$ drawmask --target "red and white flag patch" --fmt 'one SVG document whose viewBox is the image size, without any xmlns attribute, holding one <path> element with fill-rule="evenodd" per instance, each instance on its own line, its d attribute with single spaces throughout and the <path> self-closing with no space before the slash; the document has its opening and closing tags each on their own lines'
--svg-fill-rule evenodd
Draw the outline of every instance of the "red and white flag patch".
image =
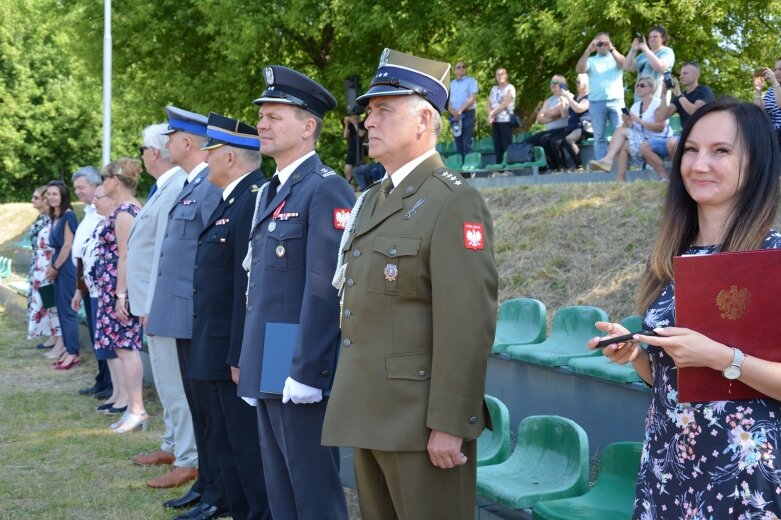
<svg viewBox="0 0 781 520">
<path fill-rule="evenodd" d="M 465 248 L 475 251 L 485 249 L 485 244 L 483 227 L 481 223 L 464 222 L 463 231 L 464 244 Z"/>
<path fill-rule="evenodd" d="M 351 208 L 335 208 L 333 215 L 333 227 L 340 230 L 344 230 L 351 213 Z"/>
</svg>

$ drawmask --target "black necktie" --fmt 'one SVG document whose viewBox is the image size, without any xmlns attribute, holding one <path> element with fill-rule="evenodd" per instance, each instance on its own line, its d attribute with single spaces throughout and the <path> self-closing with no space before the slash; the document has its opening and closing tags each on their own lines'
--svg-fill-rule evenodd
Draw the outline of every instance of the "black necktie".
<svg viewBox="0 0 781 520">
<path fill-rule="evenodd" d="M 278 175 L 274 175 L 270 181 L 269 180 L 269 185 L 266 191 L 266 203 L 264 209 L 269 205 L 275 196 L 277 192 L 277 190 L 280 185 L 280 180 Z"/>
<path fill-rule="evenodd" d="M 183 188 L 187 186 L 189 184 L 189 180 L 190 179 L 186 178 L 183 185 Z"/>
</svg>

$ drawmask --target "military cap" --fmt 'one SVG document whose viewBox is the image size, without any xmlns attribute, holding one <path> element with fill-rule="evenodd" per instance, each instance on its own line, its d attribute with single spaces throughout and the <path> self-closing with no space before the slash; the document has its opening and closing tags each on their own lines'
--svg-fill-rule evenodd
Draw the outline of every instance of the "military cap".
<svg viewBox="0 0 781 520">
<path fill-rule="evenodd" d="M 216 113 L 210 112 L 208 119 L 207 133 L 208 141 L 200 148 L 203 150 L 210 150 L 225 145 L 240 148 L 255 150 L 259 150 L 260 146 L 260 142 L 257 129 L 236 119 L 233 119 Z"/>
<path fill-rule="evenodd" d="M 396 96 L 418 94 L 434 106 L 440 113 L 445 111 L 448 102 L 450 81 L 450 64 L 422 58 L 386 48 L 381 55 L 379 66 L 376 74 L 372 80 L 368 91 L 356 99 L 357 104 L 365 106 L 370 98 L 380 96 Z"/>
<path fill-rule="evenodd" d="M 207 124 L 208 120 L 206 116 L 185 110 L 172 106 L 167 106 L 165 110 L 169 126 L 168 130 L 162 133 L 166 135 L 179 131 L 184 131 L 195 135 L 206 136 Z"/>
<path fill-rule="evenodd" d="M 295 70 L 283 66 L 273 65 L 264 68 L 264 78 L 267 85 L 260 98 L 253 100 L 254 104 L 259 105 L 266 103 L 280 103 L 293 105 L 301 108 L 322 119 L 327 111 L 332 110 L 337 106 L 336 99 L 330 92 L 317 82 Z"/>
</svg>

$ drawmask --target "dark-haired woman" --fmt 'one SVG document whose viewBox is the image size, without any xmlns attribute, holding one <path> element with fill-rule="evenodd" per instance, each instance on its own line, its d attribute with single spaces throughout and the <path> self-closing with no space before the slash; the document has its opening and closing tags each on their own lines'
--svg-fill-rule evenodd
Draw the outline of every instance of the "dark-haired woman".
<svg viewBox="0 0 781 520">
<path fill-rule="evenodd" d="M 668 47 L 669 39 L 669 34 L 665 27 L 660 24 L 650 29 L 647 40 L 643 37 L 634 39 L 630 50 L 627 54 L 624 63 L 624 70 L 631 72 L 637 72 L 637 77 L 649 76 L 654 79 L 656 87 L 653 93 L 654 97 L 659 97 L 661 93 L 662 83 L 661 77 L 664 72 L 672 71 L 675 61 L 675 54 L 672 48 Z M 635 103 L 638 99 L 638 93 L 635 93 Z"/>
<path fill-rule="evenodd" d="M 605 348 L 603 353 L 615 362 L 632 364 L 639 374 L 652 388 L 652 400 L 648 415 L 634 510 L 634 519 L 769 519 L 781 516 L 781 364 L 745 355 L 739 380 L 767 396 L 761 399 L 692 403 L 678 402 L 677 367 L 707 367 L 719 373 L 741 357 L 736 349 L 710 339 L 707 330 L 696 331 L 674 326 L 673 256 L 678 255 L 781 248 L 781 234 L 771 228 L 779 205 L 780 148 L 760 107 L 731 100 L 717 100 L 696 112 L 683 132 L 675 156 L 660 229 L 648 268 L 641 279 L 637 306 L 645 310 L 644 328 L 656 330 L 658 337 L 636 335 L 634 340 Z M 629 333 L 617 323 L 597 322 L 597 327 L 613 336 Z M 647 352 L 638 346 L 638 340 L 650 345 Z M 597 338 L 588 343 L 594 349 Z"/>
<path fill-rule="evenodd" d="M 62 370 L 68 370 L 80 364 L 79 351 L 79 337 L 77 313 L 70 307 L 71 297 L 76 289 L 76 270 L 71 258 L 71 251 L 74 235 L 77 225 L 77 219 L 71 205 L 69 193 L 64 182 L 60 181 L 53 181 L 48 184 L 46 191 L 46 196 L 50 209 L 49 215 L 51 220 L 50 245 L 54 250 L 51 262 L 46 273 L 46 278 L 53 281 L 55 286 L 56 307 L 66 351 L 55 363 L 55 368 Z"/>
</svg>

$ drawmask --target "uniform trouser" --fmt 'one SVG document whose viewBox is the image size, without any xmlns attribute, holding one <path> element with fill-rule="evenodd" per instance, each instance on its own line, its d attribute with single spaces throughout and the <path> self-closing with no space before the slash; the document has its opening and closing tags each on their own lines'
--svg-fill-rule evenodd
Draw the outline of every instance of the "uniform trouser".
<svg viewBox="0 0 781 520">
<path fill-rule="evenodd" d="M 328 399 L 324 398 L 321 402 L 310 404 L 282 403 L 280 399 L 258 399 L 257 409 L 261 451 L 264 467 L 265 479 L 273 520 L 347 520 L 348 516 L 346 502 L 339 475 L 339 449 L 321 446 L 322 425 Z"/>
<path fill-rule="evenodd" d="M 186 398 L 190 408 L 193 426 L 193 430 L 198 456 L 198 478 L 191 489 L 201 494 L 201 502 L 222 508 L 226 506 L 224 483 L 221 476 L 219 465 L 216 460 L 215 446 L 210 442 L 209 419 L 209 385 L 207 381 L 194 380 L 187 377 L 191 339 L 176 339 L 176 343 L 180 369 Z"/>
<path fill-rule="evenodd" d="M 175 339 L 161 336 L 148 336 L 149 355 L 155 386 L 163 408 L 163 416 L 165 428 L 161 446 L 161 450 L 174 454 L 176 458 L 174 465 L 178 467 L 193 468 L 198 468 L 198 456 L 193 429 L 192 417 L 184 389 Z"/>
<path fill-rule="evenodd" d="M 358 494 L 362 518 L 374 520 L 474 520 L 476 487 L 476 440 L 462 444 L 462 452 L 467 456 L 467 463 L 450 469 L 439 469 L 432 464 L 427 451 L 415 452 L 391 452 L 356 448 L 353 455 Z"/>
<path fill-rule="evenodd" d="M 260 451 L 256 411 L 237 395 L 237 386 L 230 380 L 216 380 L 210 382 L 209 397 L 210 424 L 214 425 L 214 441 L 217 447 L 218 459 L 226 491 L 229 508 L 234 520 L 267 520 L 271 519 Z"/>
</svg>

